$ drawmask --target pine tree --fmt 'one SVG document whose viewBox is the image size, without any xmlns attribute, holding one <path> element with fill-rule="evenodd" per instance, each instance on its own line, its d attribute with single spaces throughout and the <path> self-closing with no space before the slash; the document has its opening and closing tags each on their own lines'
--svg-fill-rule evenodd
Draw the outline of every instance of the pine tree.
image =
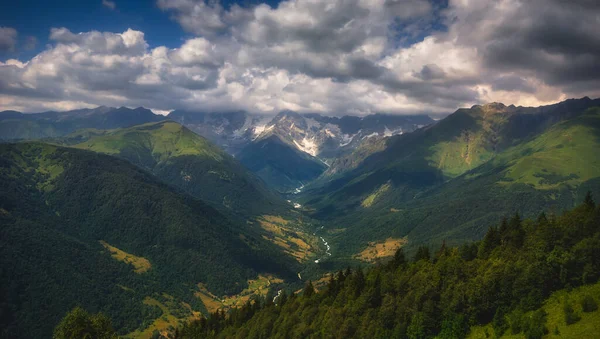
<svg viewBox="0 0 600 339">
<path fill-rule="evenodd" d="M 517 212 L 511 219 L 508 225 L 509 229 L 508 233 L 505 237 L 506 241 L 506 245 L 513 246 L 518 248 L 522 247 L 524 240 L 525 233 L 522 224 L 522 220 L 518 212 Z M 500 236 L 503 237 L 503 234 Z"/>
<path fill-rule="evenodd" d="M 538 217 L 537 219 L 537 223 L 540 224 L 544 224 L 548 222 L 548 220 L 546 216 L 545 212 L 541 212 Z"/>
<path fill-rule="evenodd" d="M 379 273 L 378 273 L 374 281 L 373 287 L 371 289 L 369 295 L 368 302 L 370 307 L 375 308 L 380 306 L 381 304 L 382 297 L 381 290 L 381 277 Z"/>
<path fill-rule="evenodd" d="M 391 261 L 393 269 L 394 268 L 396 268 L 405 266 L 407 263 L 407 261 L 404 252 L 402 248 L 400 248 L 395 252 L 393 260 Z"/>
<path fill-rule="evenodd" d="M 448 254 L 447 253 L 448 249 L 447 248 L 446 242 L 447 241 L 443 240 L 442 244 L 440 247 L 440 248 L 436 254 L 436 259 L 438 259 L 443 256 Z"/>
<path fill-rule="evenodd" d="M 431 256 L 430 257 L 430 252 L 428 247 L 426 246 L 419 246 L 419 248 L 417 250 L 414 260 L 416 262 L 422 260 L 424 260 L 429 261 Z"/>
<path fill-rule="evenodd" d="M 311 280 L 309 280 L 305 287 L 303 291 L 303 295 L 307 298 L 309 298 L 315 294 L 315 290 Z"/>
<path fill-rule="evenodd" d="M 591 191 L 587 191 L 586 195 L 584 199 L 584 205 L 585 205 L 589 208 L 595 208 L 596 205 L 593 199 Z"/>
<path fill-rule="evenodd" d="M 329 278 L 329 280 L 327 288 L 327 294 L 330 296 L 334 297 L 337 295 L 338 287 L 338 283 L 335 278 L 333 274 L 331 274 Z"/>
<path fill-rule="evenodd" d="M 488 258 L 491 253 L 494 249 L 500 245 L 500 238 L 498 228 L 494 226 L 490 227 L 483 240 L 481 241 L 478 252 L 478 256 L 483 259 Z M 501 226 L 504 225 L 504 221 Z"/>
<path fill-rule="evenodd" d="M 362 292 L 365 286 L 366 282 L 363 271 L 359 267 L 354 275 L 352 280 L 352 284 L 353 294 L 354 298 L 358 298 Z"/>
</svg>

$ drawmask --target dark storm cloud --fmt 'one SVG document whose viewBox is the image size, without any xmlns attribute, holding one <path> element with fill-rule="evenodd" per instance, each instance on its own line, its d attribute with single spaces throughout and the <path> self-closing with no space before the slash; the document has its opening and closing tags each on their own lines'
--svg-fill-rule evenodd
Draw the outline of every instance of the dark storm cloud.
<svg viewBox="0 0 600 339">
<path fill-rule="evenodd" d="M 597 1 L 585 1 L 534 0 L 518 2 L 519 7 L 503 17 L 502 21 L 494 26 L 487 26 L 491 30 L 480 48 L 487 67 L 503 70 L 531 72 L 535 76 L 550 85 L 568 86 L 575 82 L 592 80 L 600 78 L 600 6 Z"/>
</svg>

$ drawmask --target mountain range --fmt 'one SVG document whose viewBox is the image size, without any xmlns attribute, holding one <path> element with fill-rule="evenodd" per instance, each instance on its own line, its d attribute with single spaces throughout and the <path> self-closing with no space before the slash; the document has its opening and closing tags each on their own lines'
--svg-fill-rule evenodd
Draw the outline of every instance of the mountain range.
<svg viewBox="0 0 600 339">
<path fill-rule="evenodd" d="M 535 217 L 541 212 L 558 215 L 583 201 L 588 191 L 600 197 L 600 99 L 581 98 L 541 107 L 519 107 L 493 103 L 460 109 L 437 122 L 425 115 L 401 116 L 329 117 L 285 111 L 271 118 L 241 112 L 211 113 L 173 111 L 165 118 L 146 109 L 106 108 L 27 114 L 11 111 L 0 112 L 0 230 L 1 281 L 10 281 L 0 297 L 0 319 L 3 337 L 47 337 L 62 315 L 76 305 L 111 316 L 119 333 L 146 337 L 155 330 L 173 334 L 174 328 L 203 314 L 238 307 L 248 301 L 269 297 L 278 289 L 298 289 L 308 280 L 322 281 L 324 274 L 349 266 L 387 261 L 399 247 L 411 255 L 429 247 L 453 246 L 482 239 L 492 224 L 516 212 L 525 217 Z"/>
<path fill-rule="evenodd" d="M 101 130 L 130 127 L 135 125 L 166 120 L 173 120 L 204 137 L 241 161 L 244 165 L 280 192 L 289 192 L 320 176 L 334 159 L 343 154 L 347 154 L 367 140 L 378 140 L 384 137 L 410 132 L 418 128 L 433 123 L 432 119 L 426 115 L 398 116 L 377 114 L 360 117 L 353 116 L 329 117 L 316 114 L 300 114 L 290 111 L 284 111 L 273 117 L 249 114 L 243 111 L 212 113 L 174 110 L 166 116 L 157 115 L 144 108 L 129 109 L 125 107 L 115 108 L 102 106 L 94 109 L 85 109 L 62 112 L 49 112 L 28 114 L 12 111 L 0 111 L 0 140 L 23 140 L 61 137 L 81 129 L 97 129 Z M 270 151 L 264 153 L 265 147 Z"/>
<path fill-rule="evenodd" d="M 409 132 L 433 122 L 431 118 L 425 115 L 399 116 L 376 114 L 363 117 L 345 116 L 340 118 L 323 116 L 318 114 L 300 114 L 290 111 L 281 112 L 273 118 L 255 116 L 242 112 L 219 114 L 173 111 L 167 117 L 184 125 L 215 143 L 234 155 L 248 168 L 254 172 L 272 187 L 281 192 L 290 192 L 319 177 L 328 167 L 333 160 L 343 154 L 347 154 L 367 140 L 376 139 Z"/>
</svg>

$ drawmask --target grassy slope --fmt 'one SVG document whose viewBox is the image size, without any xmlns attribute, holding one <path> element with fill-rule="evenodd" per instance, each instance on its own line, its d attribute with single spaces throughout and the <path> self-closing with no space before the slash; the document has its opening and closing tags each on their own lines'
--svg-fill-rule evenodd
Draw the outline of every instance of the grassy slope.
<svg viewBox="0 0 600 339">
<path fill-rule="evenodd" d="M 588 313 L 582 312 L 579 301 L 586 295 L 592 296 L 600 304 L 600 283 L 595 283 L 597 284 L 582 286 L 570 291 L 562 290 L 553 293 L 551 297 L 547 299 L 542 308 L 548 314 L 546 326 L 550 332 L 543 338 L 571 338 L 592 339 L 597 338 L 600 331 L 600 310 Z M 467 338 L 472 339 L 489 338 L 493 338 L 494 331 L 491 324 L 484 326 L 477 326 L 472 328 Z M 566 325 L 564 318 L 563 306 L 566 299 L 572 303 L 576 313 L 581 316 L 581 320 L 572 325 Z M 526 338 L 523 333 L 513 334 L 508 329 L 500 338 L 512 338 L 517 339 Z M 554 331 L 558 328 L 558 334 Z"/>
<path fill-rule="evenodd" d="M 539 189 L 553 189 L 564 185 L 575 186 L 598 176 L 600 172 L 600 153 L 598 148 L 600 141 L 600 108 L 591 110 L 585 115 L 573 120 L 558 124 L 545 133 L 527 142 L 512 148 L 500 155 L 491 164 L 495 166 L 507 166 L 505 177 L 512 183 L 521 183 L 534 186 Z"/>
<path fill-rule="evenodd" d="M 196 310 L 204 309 L 194 294 L 200 281 L 216 294 L 233 294 L 243 289 L 245 282 L 261 272 L 275 273 L 284 278 L 295 276 L 285 267 L 294 267 L 294 261 L 281 257 L 280 252 L 249 228 L 234 225 L 213 208 L 162 183 L 148 173 L 125 161 L 96 153 L 36 143 L 0 144 L 0 201 L 1 237 L 0 256 L 2 281 L 12 282 L 2 291 L 2 327 L 13 337 L 46 337 L 62 315 L 78 303 L 92 311 L 101 310 L 115 319 L 116 325 L 121 331 L 130 331 L 142 325 L 145 318 L 153 315 L 150 310 L 142 306 L 143 299 L 156 293 L 169 293 L 179 300 L 187 302 Z M 147 259 L 152 265 L 147 272 L 136 274 L 133 266 L 113 259 L 110 252 L 104 249 L 99 240 L 135 256 Z"/>
<path fill-rule="evenodd" d="M 159 122 L 103 132 L 86 130 L 74 133 L 61 141 L 74 147 L 119 156 L 149 170 L 168 183 L 174 185 L 220 209 L 246 216 L 251 216 L 274 211 L 282 212 L 287 210 L 287 204 L 275 194 L 268 190 L 260 180 L 241 166 L 239 162 L 204 138 L 175 122 Z"/>
<path fill-rule="evenodd" d="M 110 154 L 119 154 L 123 149 L 138 148 L 146 150 L 156 157 L 156 161 L 166 161 L 169 157 L 173 157 L 187 155 L 196 155 L 206 157 L 210 157 L 218 161 L 222 161 L 222 151 L 202 137 L 198 137 L 197 135 L 175 122 L 161 122 L 157 123 L 148 123 L 129 128 L 115 130 L 98 136 L 76 145 L 74 147 Z M 80 135 L 80 133 L 76 133 L 73 137 Z"/>
</svg>

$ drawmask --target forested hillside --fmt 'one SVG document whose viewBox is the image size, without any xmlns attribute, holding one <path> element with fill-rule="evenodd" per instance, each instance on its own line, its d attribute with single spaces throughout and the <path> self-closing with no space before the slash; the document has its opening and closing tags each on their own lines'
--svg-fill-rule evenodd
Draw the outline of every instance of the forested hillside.
<svg viewBox="0 0 600 339">
<path fill-rule="evenodd" d="M 97 153 L 39 143 L 0 144 L 0 278 L 2 282 L 0 310 L 1 337 L 18 337 L 39 338 L 48 337 L 62 315 L 78 304 L 92 312 L 101 311 L 113 319 L 115 327 L 121 335 L 145 327 L 165 313 L 159 306 L 169 301 L 178 319 L 191 318 L 195 312 L 207 310 L 196 295 L 201 287 L 217 295 L 232 295 L 246 288 L 248 279 L 256 279 L 259 273 L 276 275 L 284 279 L 295 276 L 297 262 L 262 237 L 263 231 L 241 224 L 235 224 L 216 210 L 201 201 L 165 184 L 147 172 L 124 160 Z"/>
<path fill-rule="evenodd" d="M 106 131 L 96 130 L 82 130 L 57 140 L 60 143 L 77 148 L 118 156 L 150 171 L 165 182 L 180 188 L 190 194 L 212 204 L 216 208 L 223 210 L 229 214 L 236 214 L 246 217 L 250 217 L 268 213 L 285 213 L 291 209 L 290 205 L 266 187 L 263 182 L 231 156 L 204 138 L 175 122 L 165 121 L 156 123 L 151 123 L 120 129 Z"/>
<path fill-rule="evenodd" d="M 178 338 L 306 338 L 315 337 L 347 338 L 351 337 L 400 338 L 462 338 L 468 335 L 471 329 L 487 333 L 486 337 L 520 333 L 527 338 L 540 338 L 546 334 L 560 335 L 559 327 L 566 333 L 580 333 L 584 328 L 569 332 L 582 317 L 582 312 L 595 312 L 593 316 L 585 315 L 583 325 L 594 331 L 593 319 L 600 319 L 597 309 L 598 295 L 593 293 L 597 288 L 581 289 L 576 300 L 565 297 L 572 288 L 596 283 L 600 276 L 600 209 L 588 195 L 582 205 L 561 215 L 541 214 L 534 220 L 522 220 L 518 214 L 492 225 L 482 241 L 455 247 L 443 246 L 436 248 L 420 247 L 413 258 L 408 259 L 400 249 L 387 264 L 370 269 L 347 269 L 329 277 L 328 283 L 317 293 L 312 283 L 308 283 L 300 295 L 289 291 L 233 311 L 228 314 L 217 313 L 208 318 L 193 322 L 179 331 Z M 566 290 L 552 300 L 546 300 L 553 292 L 562 289 Z M 555 311 L 549 318 L 546 310 L 550 307 L 560 309 L 560 316 Z M 487 325 L 485 331 L 476 325 Z"/>
</svg>

